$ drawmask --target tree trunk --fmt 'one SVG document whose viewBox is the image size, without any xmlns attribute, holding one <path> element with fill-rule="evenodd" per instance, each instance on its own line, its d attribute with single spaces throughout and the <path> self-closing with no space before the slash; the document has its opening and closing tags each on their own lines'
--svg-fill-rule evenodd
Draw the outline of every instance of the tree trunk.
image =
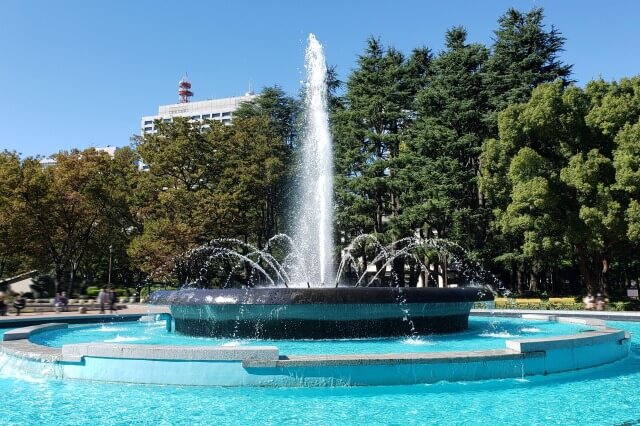
<svg viewBox="0 0 640 426">
<path fill-rule="evenodd" d="M 71 264 L 71 268 L 70 273 L 70 278 L 69 285 L 67 291 L 68 297 L 72 297 L 74 289 L 75 280 L 76 272 L 76 265 Z"/>
<path fill-rule="evenodd" d="M 55 293 L 59 292 L 63 282 L 64 271 L 62 267 L 58 265 L 56 265 L 55 272 L 55 277 L 54 281 L 55 287 Z"/>
<path fill-rule="evenodd" d="M 404 287 L 405 285 L 404 268 L 405 270 L 405 262 L 403 257 L 397 257 L 392 261 L 393 274 L 396 280 L 395 285 L 399 287 Z"/>
<path fill-rule="evenodd" d="M 598 274 L 594 268 L 592 260 L 586 251 L 585 246 L 578 244 L 575 247 L 579 270 L 585 282 L 587 293 L 593 295 L 599 293 L 599 285 Z"/>
<path fill-rule="evenodd" d="M 602 261 L 602 266 L 601 285 L 602 291 L 605 296 L 605 297 L 609 297 L 609 262 L 607 258 L 605 257 Z"/>
<path fill-rule="evenodd" d="M 380 191 L 377 191 L 376 196 L 376 213 L 374 227 L 376 233 L 383 233 L 383 225 L 382 221 L 384 213 L 383 197 Z"/>
<path fill-rule="evenodd" d="M 524 292 L 524 275 L 522 270 L 518 269 L 517 272 L 517 292 L 520 294 Z"/>
<path fill-rule="evenodd" d="M 538 283 L 538 278 L 537 274 L 533 271 L 531 271 L 530 274 L 529 287 L 529 291 L 536 292 L 539 290 Z"/>
</svg>

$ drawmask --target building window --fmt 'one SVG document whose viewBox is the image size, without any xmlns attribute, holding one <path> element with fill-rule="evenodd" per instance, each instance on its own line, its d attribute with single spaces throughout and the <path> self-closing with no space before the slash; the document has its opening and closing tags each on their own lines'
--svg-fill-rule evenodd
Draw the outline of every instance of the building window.
<svg viewBox="0 0 640 426">
<path fill-rule="evenodd" d="M 171 118 L 165 118 L 163 121 L 166 123 L 170 123 L 171 122 Z"/>
<path fill-rule="evenodd" d="M 145 126 L 150 125 L 154 124 L 153 123 L 153 121 L 151 120 L 146 120 L 144 123 Z"/>
<path fill-rule="evenodd" d="M 200 118 L 200 116 L 199 115 L 198 115 L 191 116 L 191 119 L 194 120 L 199 120 Z"/>
<path fill-rule="evenodd" d="M 209 114 L 203 114 L 202 117 L 202 119 L 208 119 L 212 116 Z"/>
<path fill-rule="evenodd" d="M 212 116 L 214 118 L 220 117 L 220 113 L 213 113 Z"/>
<path fill-rule="evenodd" d="M 230 124 L 231 122 L 231 120 L 229 119 L 224 119 L 221 121 L 225 124 Z"/>
<path fill-rule="evenodd" d="M 147 127 L 146 128 L 145 126 L 144 131 L 147 132 L 153 131 L 153 127 L 149 126 Z"/>
<path fill-rule="evenodd" d="M 231 112 L 223 112 L 222 115 L 222 117 L 229 117 L 231 116 Z"/>
</svg>

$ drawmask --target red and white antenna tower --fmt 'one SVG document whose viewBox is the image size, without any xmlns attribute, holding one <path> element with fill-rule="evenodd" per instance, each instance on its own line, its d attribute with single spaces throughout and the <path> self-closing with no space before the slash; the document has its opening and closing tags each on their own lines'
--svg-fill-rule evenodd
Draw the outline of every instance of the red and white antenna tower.
<svg viewBox="0 0 640 426">
<path fill-rule="evenodd" d="M 193 96 L 193 92 L 191 90 L 191 84 L 188 78 L 188 74 L 185 73 L 185 75 L 179 82 L 179 88 L 178 92 L 179 96 L 179 103 L 189 103 L 189 98 Z"/>
</svg>

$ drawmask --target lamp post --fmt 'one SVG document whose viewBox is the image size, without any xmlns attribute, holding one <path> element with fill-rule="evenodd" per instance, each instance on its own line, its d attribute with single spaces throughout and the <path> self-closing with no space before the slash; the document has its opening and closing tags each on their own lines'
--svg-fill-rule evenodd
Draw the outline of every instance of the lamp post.
<svg viewBox="0 0 640 426">
<path fill-rule="evenodd" d="M 108 288 L 110 291 L 111 287 L 111 276 L 112 258 L 112 245 L 110 245 L 109 248 L 109 257 L 108 276 Z"/>
</svg>

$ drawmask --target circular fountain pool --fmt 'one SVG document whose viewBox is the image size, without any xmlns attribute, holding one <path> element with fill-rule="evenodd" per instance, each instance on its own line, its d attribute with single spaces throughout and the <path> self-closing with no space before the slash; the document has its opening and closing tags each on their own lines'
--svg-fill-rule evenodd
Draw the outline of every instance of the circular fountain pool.
<svg viewBox="0 0 640 426">
<path fill-rule="evenodd" d="M 629 339 L 624 331 L 607 328 L 602 321 L 537 315 L 534 323 L 493 318 L 488 321 L 473 319 L 474 326 L 467 333 L 444 336 L 413 336 L 391 339 L 322 340 L 261 340 L 205 339 L 166 335 L 166 326 L 154 324 L 132 325 L 121 324 L 68 328 L 68 324 L 47 324 L 18 329 L 5 333 L 1 348 L 4 353 L 23 360 L 23 369 L 38 373 L 44 363 L 49 366 L 45 371 L 57 377 L 92 380 L 175 385 L 236 386 L 341 386 L 401 385 L 444 381 L 469 381 L 542 375 L 572 371 L 602 365 L 624 358 L 628 353 Z"/>
<path fill-rule="evenodd" d="M 294 355 L 341 354 L 370 354 L 393 353 L 462 351 L 503 349 L 507 340 L 537 338 L 548 338 L 574 334 L 593 330 L 594 327 L 583 324 L 563 323 L 515 318 L 501 318 L 473 317 L 469 319 L 469 328 L 464 333 L 417 335 L 392 338 L 343 339 L 319 340 L 277 340 L 193 337 L 179 333 L 167 332 L 164 321 L 83 325 L 75 325 L 68 328 L 46 331 L 34 335 L 30 339 L 33 343 L 53 347 L 73 344 L 90 343 L 135 344 L 146 345 L 251 347 L 258 346 L 277 346 L 281 354 Z"/>
<path fill-rule="evenodd" d="M 0 353 L 0 393 L 15 397 L 5 398 L 0 406 L 0 416 L 5 424 L 30 424 L 36 419 L 45 426 L 54 424 L 81 425 L 90 420 L 104 424 L 156 424 L 189 425 L 214 421 L 218 424 L 256 423 L 267 424 L 469 424 L 636 424 L 640 418 L 640 395 L 633 390 L 640 387 L 640 346 L 632 340 L 630 347 L 630 356 L 603 366 L 553 375 L 521 376 L 505 379 L 393 386 L 361 387 L 300 387 L 296 388 L 258 387 L 191 387 L 112 383 L 93 381 L 65 380 L 53 375 L 47 377 L 31 373 L 24 368 L 27 361 Z M 497 323 L 497 334 L 519 332 L 531 325 L 535 328 L 546 327 L 547 323 L 499 319 L 495 324 L 491 318 L 481 319 L 471 317 L 470 332 L 484 321 L 491 327 L 486 330 L 490 335 Z M 108 340 L 133 336 L 124 331 L 116 331 L 122 324 L 73 327 L 63 335 L 81 333 L 95 333 Z M 607 325 L 640 335 L 640 323 L 618 322 Z M 132 330 L 140 327 L 154 335 L 162 335 L 164 329 L 158 323 L 132 325 Z M 109 409 L 99 409 L 103 401 Z M 47 364 L 37 363 L 44 369 Z M 560 325 L 551 323 L 550 328 Z"/>
</svg>

